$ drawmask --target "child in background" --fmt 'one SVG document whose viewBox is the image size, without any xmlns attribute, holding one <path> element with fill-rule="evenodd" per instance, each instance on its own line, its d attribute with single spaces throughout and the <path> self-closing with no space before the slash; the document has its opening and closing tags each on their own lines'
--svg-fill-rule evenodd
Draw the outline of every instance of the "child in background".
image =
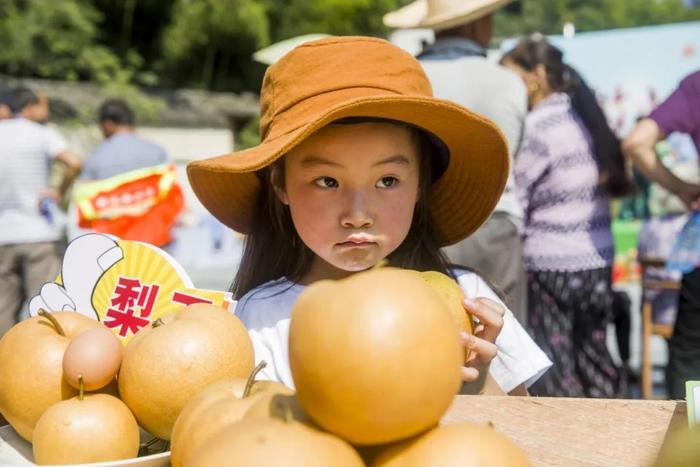
<svg viewBox="0 0 700 467">
<path fill-rule="evenodd" d="M 489 216 L 505 186 L 509 163 L 505 139 L 492 122 L 448 101 L 433 98 L 430 85 L 417 60 L 385 40 L 362 37 L 326 38 L 299 46 L 269 68 L 264 79 L 261 94 L 261 145 L 242 151 L 189 164 L 188 173 L 194 192 L 211 213 L 236 231 L 247 234 L 245 251 L 232 288 L 238 302 L 236 313 L 249 330 L 254 343 L 257 361 L 265 360 L 268 364 L 261 376 L 294 387 L 288 361 L 288 333 L 292 305 L 305 286 L 322 279 L 339 279 L 370 268 L 385 258 L 392 266 L 422 270 L 435 270 L 454 276 L 466 294 L 465 306 L 479 322 L 473 336 L 462 335 L 464 345 L 474 350 L 462 371 L 465 382 L 482 382 L 487 371 L 504 392 L 526 394 L 525 388 L 549 368 L 550 362 L 479 275 L 447 263 L 439 247 L 461 240 L 476 230 Z"/>
</svg>

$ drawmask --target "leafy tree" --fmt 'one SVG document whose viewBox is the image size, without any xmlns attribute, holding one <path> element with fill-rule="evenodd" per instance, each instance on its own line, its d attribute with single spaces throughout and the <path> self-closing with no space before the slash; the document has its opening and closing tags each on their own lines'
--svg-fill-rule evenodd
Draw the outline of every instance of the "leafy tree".
<svg viewBox="0 0 700 467">
<path fill-rule="evenodd" d="M 382 18 L 384 14 L 410 2 L 410 0 L 265 0 L 270 19 L 272 38 L 274 42 L 306 33 L 325 33 L 337 35 L 367 35 L 382 36 L 386 34 L 387 30 L 383 25 Z"/>
<path fill-rule="evenodd" d="M 135 77 L 139 84 L 150 85 L 159 84 L 160 78 L 155 72 L 154 64 L 162 57 L 161 38 L 164 28 L 170 23 L 174 2 L 170 0 L 90 0 L 95 8 L 99 10 L 102 15 L 102 19 L 99 25 L 100 33 L 100 43 L 109 47 L 124 62 L 128 63 L 130 67 L 140 71 Z"/>
<path fill-rule="evenodd" d="M 197 83 L 200 87 L 212 89 L 222 88 L 240 90 L 250 86 L 252 81 L 258 82 L 261 67 L 251 66 L 250 54 L 256 50 L 269 44 L 269 30 L 266 8 L 261 2 L 250 0 L 180 0 L 175 4 L 172 14 L 172 21 L 164 30 L 161 43 L 163 56 L 163 61 L 159 64 L 166 73 L 173 73 L 175 84 Z"/>
<path fill-rule="evenodd" d="M 326 33 L 340 35 L 362 34 L 369 35 L 383 35 L 387 32 L 381 21 L 383 14 L 411 0 L 178 0 L 170 13 L 172 21 L 165 29 L 162 36 L 163 59 L 159 64 L 160 76 L 176 85 L 196 83 L 200 87 L 212 89 L 237 91 L 245 89 L 257 91 L 264 67 L 252 61 L 251 57 L 254 51 L 271 43 L 306 33 Z"/>
<path fill-rule="evenodd" d="M 0 72 L 18 76 L 33 76 L 69 80 L 83 79 L 104 82 L 112 80 L 131 81 L 133 77 L 129 70 L 108 47 L 98 44 L 98 25 L 104 18 L 87 0 L 66 0 L 58 2 L 46 2 L 39 0 L 0 0 Z"/>
<path fill-rule="evenodd" d="M 20 76 L 93 81 L 115 87 L 132 85 L 187 86 L 230 91 L 257 90 L 265 67 L 252 61 L 251 56 L 254 51 L 271 43 L 306 33 L 325 33 L 339 35 L 357 34 L 383 36 L 388 32 L 380 20 L 385 13 L 406 4 L 412 0 L 59 0 L 0 0 L 0 73 Z M 685 21 L 700 20 L 699 0 L 519 0 L 496 14 L 496 37 L 513 37 L 537 31 L 547 34 L 559 34 L 566 22 L 573 22 L 578 32 Z"/>
</svg>

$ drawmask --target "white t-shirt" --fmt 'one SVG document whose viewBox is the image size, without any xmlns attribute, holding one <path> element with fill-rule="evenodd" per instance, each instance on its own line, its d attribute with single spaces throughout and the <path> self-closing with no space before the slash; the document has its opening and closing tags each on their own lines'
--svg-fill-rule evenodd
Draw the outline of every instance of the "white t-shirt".
<svg viewBox="0 0 700 467">
<path fill-rule="evenodd" d="M 60 230 L 50 219 L 42 215 L 39 207 L 41 191 L 48 187 L 50 162 L 59 154 L 67 149 L 66 141 L 52 128 L 44 126 L 23 118 L 15 118 L 0 121 L 0 197 L 0 237 L 0 245 L 52 241 L 59 240 Z"/>
<path fill-rule="evenodd" d="M 288 340 L 291 310 L 295 301 L 304 289 L 303 285 L 293 283 L 286 279 L 279 279 L 262 285 L 245 294 L 237 303 L 235 313 L 247 328 L 254 344 L 256 363 L 265 360 L 268 365 L 259 375 L 259 379 L 267 379 L 279 381 L 293 389 L 294 385 L 289 365 L 288 350 Z M 528 386 L 535 381 L 551 366 L 551 362 L 517 321 L 510 310 L 506 308 L 505 322 L 496 342 L 499 352 L 490 365 L 490 373 L 504 391 L 509 392 L 522 383 Z M 467 297 L 473 298 L 484 297 L 503 304 L 496 294 L 477 274 L 466 271 L 459 271 L 458 280 Z"/>
</svg>

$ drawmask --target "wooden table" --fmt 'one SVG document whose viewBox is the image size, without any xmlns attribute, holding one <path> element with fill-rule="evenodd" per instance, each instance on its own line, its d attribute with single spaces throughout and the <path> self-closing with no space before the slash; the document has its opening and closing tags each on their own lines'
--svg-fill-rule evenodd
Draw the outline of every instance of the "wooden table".
<svg viewBox="0 0 700 467">
<path fill-rule="evenodd" d="M 497 430 L 505 434 L 525 451 L 535 466 L 614 466 L 647 467 L 653 463 L 668 433 L 676 429 L 687 427 L 686 403 L 681 401 L 625 400 L 523 397 L 505 396 L 457 396 L 452 406 L 443 418 L 443 423 L 455 423 L 461 421 L 471 421 L 481 423 L 491 422 Z"/>
<path fill-rule="evenodd" d="M 653 463 L 668 433 L 687 426 L 686 403 L 682 401 L 628 400 L 518 397 L 512 396 L 457 396 L 452 406 L 443 418 L 443 423 L 456 423 L 462 421 L 471 421 L 479 423 L 493 423 L 495 429 L 505 434 L 527 453 L 534 466 L 584 466 L 647 467 Z"/>
</svg>

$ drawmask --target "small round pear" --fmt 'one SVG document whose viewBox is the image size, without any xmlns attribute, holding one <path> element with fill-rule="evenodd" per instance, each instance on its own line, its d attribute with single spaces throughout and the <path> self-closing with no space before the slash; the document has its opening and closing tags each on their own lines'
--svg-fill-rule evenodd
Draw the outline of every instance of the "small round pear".
<svg viewBox="0 0 700 467">
<path fill-rule="evenodd" d="M 138 456 L 140 438 L 139 429 L 135 418 L 126 405 L 115 397 L 105 394 L 89 394 L 58 402 L 47 409 L 36 424 L 33 439 L 33 453 L 35 461 L 38 465 L 53 464 L 83 464 L 128 459 Z"/>
<path fill-rule="evenodd" d="M 63 369 L 64 377 L 69 384 L 79 390 L 79 376 L 83 378 L 86 391 L 94 391 L 102 388 L 114 380 L 120 367 L 123 355 L 123 346 L 117 337 L 108 329 L 104 327 L 99 327 L 82 332 L 70 342 L 63 356 Z"/>
</svg>

